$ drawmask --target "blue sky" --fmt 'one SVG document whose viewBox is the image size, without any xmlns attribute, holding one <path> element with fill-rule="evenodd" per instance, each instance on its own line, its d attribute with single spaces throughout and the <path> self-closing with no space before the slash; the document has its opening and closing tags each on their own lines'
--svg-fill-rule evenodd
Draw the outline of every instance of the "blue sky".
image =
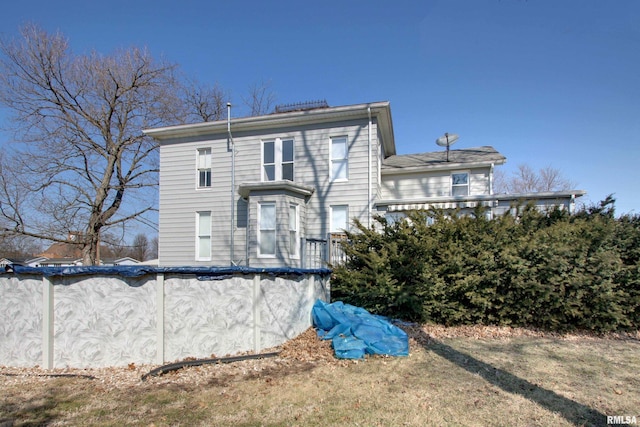
<svg viewBox="0 0 640 427">
<path fill-rule="evenodd" d="M 390 100 L 397 148 L 399 154 L 439 150 L 433 141 L 447 131 L 461 135 L 454 148 L 491 145 L 507 157 L 506 173 L 523 163 L 538 168 L 551 165 L 588 192 L 585 202 L 597 202 L 614 192 L 618 213 L 640 213 L 640 25 L 640 0 L 522 0 L 322 1 L 144 1 L 36 0 L 4 3 L 0 23 L 2 37 L 17 35 L 19 25 L 33 21 L 49 31 L 59 30 L 68 37 L 76 54 L 93 49 L 106 54 L 123 47 L 146 46 L 156 56 L 177 63 L 187 75 L 228 89 L 237 105 L 251 84 L 268 81 L 280 104 L 325 98 L 331 106 Z"/>
</svg>

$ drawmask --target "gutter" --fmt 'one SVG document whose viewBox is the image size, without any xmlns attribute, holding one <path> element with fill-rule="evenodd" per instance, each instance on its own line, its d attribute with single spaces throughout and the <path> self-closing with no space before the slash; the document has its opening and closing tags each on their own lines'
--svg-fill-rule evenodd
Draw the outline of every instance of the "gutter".
<svg viewBox="0 0 640 427">
<path fill-rule="evenodd" d="M 451 163 L 453 162 L 446 163 L 432 164 L 423 166 L 403 167 L 398 167 L 396 168 L 383 165 L 381 171 L 382 175 L 395 175 L 408 174 L 422 172 L 427 172 L 437 170 L 442 170 L 465 169 L 483 167 L 490 167 L 503 164 L 507 161 L 499 161 L 483 162 L 465 162 Z"/>
</svg>

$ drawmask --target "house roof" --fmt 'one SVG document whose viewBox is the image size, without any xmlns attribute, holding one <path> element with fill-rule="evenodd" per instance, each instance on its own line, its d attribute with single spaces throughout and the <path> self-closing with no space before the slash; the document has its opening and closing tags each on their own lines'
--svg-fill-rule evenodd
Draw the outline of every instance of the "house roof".
<svg viewBox="0 0 640 427">
<path fill-rule="evenodd" d="M 332 121 L 361 118 L 366 118 L 370 115 L 377 120 L 378 129 L 382 136 L 382 141 L 386 155 L 394 155 L 396 152 L 393 127 L 389 101 L 377 102 L 334 107 L 328 107 L 263 115 L 251 117 L 231 118 L 230 123 L 231 132 L 258 130 L 290 125 L 298 125 L 314 123 L 324 123 Z M 144 129 L 143 132 L 161 142 L 174 140 L 178 138 L 193 137 L 215 134 L 227 134 L 227 120 L 216 121 L 148 129 Z"/>
<path fill-rule="evenodd" d="M 476 166 L 477 167 L 481 166 L 500 165 L 506 163 L 506 157 L 501 154 L 491 146 L 476 147 L 452 150 L 449 151 L 448 160 L 446 150 L 414 154 L 398 155 L 390 156 L 383 160 L 382 169 L 382 173 L 386 174 L 401 173 L 437 169 L 452 169 Z"/>
<path fill-rule="evenodd" d="M 36 257 L 43 257 L 51 259 L 76 259 L 82 257 L 82 252 L 78 244 L 57 242 L 54 243 L 42 253 L 36 255 Z"/>
</svg>

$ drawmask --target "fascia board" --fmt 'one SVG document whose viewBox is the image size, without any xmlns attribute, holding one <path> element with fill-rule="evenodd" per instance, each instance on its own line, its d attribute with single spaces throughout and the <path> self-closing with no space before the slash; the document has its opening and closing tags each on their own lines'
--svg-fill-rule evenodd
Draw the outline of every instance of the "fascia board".
<svg viewBox="0 0 640 427">
<path fill-rule="evenodd" d="M 231 131 L 246 131 L 292 125 L 302 125 L 310 123 L 320 123 L 353 118 L 364 118 L 368 116 L 367 108 L 371 108 L 372 115 L 383 116 L 383 120 L 388 121 L 389 125 L 385 123 L 382 127 L 385 134 L 385 140 L 392 137 L 392 126 L 390 122 L 389 101 L 372 103 L 293 112 L 272 114 L 260 116 L 231 119 Z M 143 129 L 143 133 L 158 140 L 226 133 L 227 129 L 227 120 L 221 121 L 199 123 L 147 129 Z M 388 136 L 391 131 L 391 137 Z"/>
<path fill-rule="evenodd" d="M 493 161 L 489 162 L 475 162 L 453 163 L 446 163 L 427 166 L 410 167 L 389 169 L 381 168 L 381 175 L 396 175 L 435 171 L 444 170 L 449 170 L 474 169 L 486 167 L 490 167 L 493 165 L 501 165 L 505 163 L 505 161 Z"/>
</svg>

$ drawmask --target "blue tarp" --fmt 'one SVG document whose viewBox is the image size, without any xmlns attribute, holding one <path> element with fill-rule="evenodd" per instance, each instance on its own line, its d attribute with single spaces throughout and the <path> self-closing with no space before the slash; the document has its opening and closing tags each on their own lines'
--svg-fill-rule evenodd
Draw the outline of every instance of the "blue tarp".
<svg viewBox="0 0 640 427">
<path fill-rule="evenodd" d="M 409 343 L 407 334 L 399 328 L 393 325 L 384 317 L 370 314 L 367 310 L 338 301 L 330 304 L 317 300 L 312 309 L 312 317 L 314 325 L 318 330 L 318 336 L 322 339 L 327 340 L 331 339 L 336 357 L 344 359 L 362 359 L 367 354 L 374 354 L 394 356 L 409 356 Z"/>
</svg>

